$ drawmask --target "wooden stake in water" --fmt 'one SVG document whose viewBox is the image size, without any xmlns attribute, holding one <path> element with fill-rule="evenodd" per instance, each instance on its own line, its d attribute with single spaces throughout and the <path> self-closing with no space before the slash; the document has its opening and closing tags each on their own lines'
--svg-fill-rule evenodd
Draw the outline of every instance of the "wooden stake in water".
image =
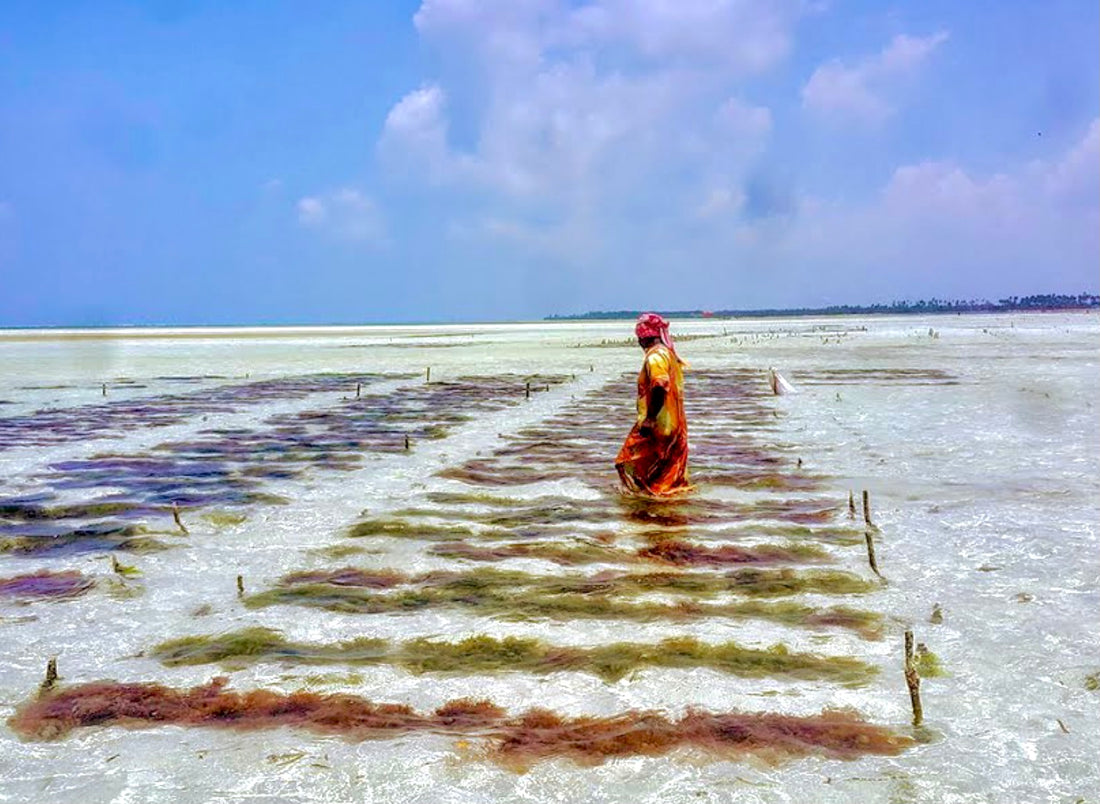
<svg viewBox="0 0 1100 804">
<path fill-rule="evenodd" d="M 405 450 L 409 450 L 410 448 L 410 439 L 407 433 L 404 437 L 404 446 Z"/>
<path fill-rule="evenodd" d="M 430 378 L 431 370 L 430 366 L 426 368 L 426 383 L 430 383 Z"/>
<path fill-rule="evenodd" d="M 172 507 L 172 514 L 176 525 L 183 534 L 189 534 L 188 530 L 181 520 L 179 508 L 177 503 L 173 502 Z"/>
<path fill-rule="evenodd" d="M 866 530 L 865 535 L 869 564 L 873 572 L 882 579 L 881 573 L 878 569 L 872 530 Z"/>
<path fill-rule="evenodd" d="M 102 396 L 106 397 L 107 393 L 107 388 L 106 383 L 102 383 Z"/>
<path fill-rule="evenodd" d="M 360 398 L 361 394 L 361 383 L 357 383 L 356 390 L 356 398 Z"/>
<path fill-rule="evenodd" d="M 916 667 L 916 662 L 914 648 L 914 638 L 911 630 L 906 630 L 904 636 L 905 659 L 904 670 L 905 679 L 908 687 L 913 715 L 912 723 L 914 727 L 919 727 L 923 721 L 923 712 L 920 694 L 920 677 Z"/>
<path fill-rule="evenodd" d="M 865 524 L 870 527 L 874 527 L 872 522 L 868 490 L 863 490 L 862 494 L 863 512 Z"/>
<path fill-rule="evenodd" d="M 57 669 L 57 657 L 52 657 L 48 660 L 45 673 L 45 677 L 40 686 L 40 692 L 46 692 L 54 687 L 59 677 Z"/>
<path fill-rule="evenodd" d="M 854 499 L 854 493 L 850 490 L 848 502 L 849 518 L 854 519 L 856 514 L 856 509 Z"/>
<path fill-rule="evenodd" d="M 236 580 L 237 594 L 238 598 L 243 597 L 244 593 L 244 589 L 243 576 L 239 574 L 236 576 Z"/>
<path fill-rule="evenodd" d="M 528 381 L 525 388 L 525 398 L 530 400 L 531 388 L 531 383 Z"/>
</svg>

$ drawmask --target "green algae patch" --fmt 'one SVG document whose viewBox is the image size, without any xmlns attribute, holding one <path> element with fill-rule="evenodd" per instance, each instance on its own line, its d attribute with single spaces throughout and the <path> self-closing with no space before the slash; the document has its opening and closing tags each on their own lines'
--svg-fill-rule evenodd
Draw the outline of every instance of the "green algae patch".
<svg viewBox="0 0 1100 804">
<path fill-rule="evenodd" d="M 927 648 L 922 642 L 917 645 L 915 656 L 917 673 L 923 678 L 927 678 L 946 677 L 950 675 L 943 666 L 938 656 Z"/>
<path fill-rule="evenodd" d="M 368 548 L 359 545 L 337 544 L 311 550 L 310 553 L 326 558 L 337 560 L 346 558 L 356 555 L 361 555 L 373 552 Z"/>
<path fill-rule="evenodd" d="M 807 593 L 824 594 L 861 594 L 879 590 L 878 584 L 852 573 L 836 570 L 740 569 L 722 573 L 668 571 L 644 573 L 609 571 L 593 575 L 567 574 L 555 576 L 492 568 L 481 568 L 465 571 L 441 570 L 415 575 L 384 569 L 367 571 L 351 567 L 292 573 L 280 579 L 279 586 L 283 588 L 323 584 L 338 587 L 389 589 L 401 586 L 414 586 L 426 591 L 467 592 L 500 590 L 512 592 L 526 591 L 535 594 L 633 595 L 654 592 L 684 595 L 703 598 L 729 593 L 752 597 L 781 597 Z"/>
<path fill-rule="evenodd" d="M 690 622 L 712 617 L 765 620 L 795 627 L 818 628 L 836 627 L 851 630 L 868 640 L 881 638 L 883 618 L 881 614 L 845 606 L 819 608 L 787 601 L 777 603 L 753 600 L 719 604 L 700 603 L 692 600 L 672 603 L 652 601 L 623 601 L 603 594 L 559 593 L 450 584 L 380 593 L 367 589 L 323 583 L 313 583 L 273 588 L 244 599 L 245 606 L 253 608 L 275 605 L 300 605 L 348 613 L 372 614 L 414 612 L 425 609 L 464 609 L 480 615 L 510 620 L 620 619 L 641 622 L 661 621 Z"/>
<path fill-rule="evenodd" d="M 296 573 L 284 577 L 276 587 L 243 599 L 248 608 L 290 603 L 348 613 L 388 613 L 411 612 L 429 608 L 460 608 L 503 619 L 607 619 L 691 621 L 710 616 L 763 619 L 795 626 L 848 628 L 869 639 L 881 635 L 882 615 L 844 606 L 821 609 L 793 602 L 771 603 L 759 598 L 793 595 L 800 592 L 845 593 L 870 591 L 879 587 L 852 574 L 820 570 L 799 573 L 789 570 L 740 570 L 728 573 L 634 573 L 606 572 L 593 575 L 544 576 L 517 571 L 482 569 L 466 572 L 438 571 L 412 576 L 388 570 L 367 571 L 351 568 Z M 750 600 L 719 603 L 700 602 L 723 593 L 736 593 Z M 681 596 L 683 600 L 622 599 L 654 592 Z"/>
<path fill-rule="evenodd" d="M 489 673 L 502 671 L 541 674 L 564 671 L 592 674 L 607 682 L 616 682 L 635 670 L 649 667 L 672 668 L 703 668 L 748 678 L 771 677 L 824 680 L 855 687 L 866 683 L 877 673 L 877 668 L 849 657 L 829 657 L 808 653 L 792 653 L 781 643 L 766 649 L 747 648 L 732 642 L 712 645 L 690 638 L 669 638 L 656 644 L 618 643 L 587 648 L 553 646 L 537 639 L 512 637 L 498 639 L 482 634 L 454 642 L 423 638 L 397 643 L 376 639 L 360 639 L 329 645 L 288 642 L 279 632 L 259 627 L 220 635 L 169 640 L 153 648 L 148 655 L 169 666 L 266 661 L 293 664 L 390 664 L 414 673 Z"/>
<path fill-rule="evenodd" d="M 223 662 L 282 661 L 298 664 L 324 664 L 338 662 L 353 664 L 375 664 L 385 655 L 386 641 L 381 639 L 361 638 L 328 646 L 301 645 L 287 641 L 278 631 L 261 627 L 253 627 L 215 636 L 195 636 L 166 641 L 153 648 L 148 655 L 169 666 L 206 664 Z"/>
<path fill-rule="evenodd" d="M 285 694 L 263 689 L 241 692 L 226 690 L 226 678 L 215 678 L 208 684 L 185 691 L 152 683 L 96 682 L 51 690 L 20 706 L 7 725 L 23 739 L 43 741 L 64 739 L 76 728 L 101 727 L 149 728 L 168 725 L 249 731 L 288 727 L 355 740 L 392 738 L 417 733 L 446 734 L 481 740 L 485 758 L 519 772 L 544 759 L 564 758 L 581 765 L 596 765 L 615 757 L 664 755 L 676 749 L 692 749 L 718 759 L 759 758 L 773 763 L 808 756 L 850 760 L 871 754 L 895 756 L 914 744 L 912 738 L 865 720 L 854 712 L 831 710 L 805 717 L 766 713 L 688 711 L 677 719 L 656 712 L 631 710 L 609 717 L 565 717 L 541 708 L 511 716 L 491 701 L 451 700 L 432 712 L 418 712 L 405 704 L 379 703 L 347 693 L 325 694 L 303 691 Z"/>
<path fill-rule="evenodd" d="M 202 519 L 219 528 L 236 526 L 244 523 L 248 518 L 247 514 L 239 512 L 223 510 L 204 512 L 200 516 Z"/>
<path fill-rule="evenodd" d="M 347 537 L 354 538 L 387 537 L 426 540 L 453 540 L 481 535 L 471 528 L 463 526 L 422 523 L 400 518 L 390 519 L 368 519 L 355 524 L 347 532 Z"/>
</svg>

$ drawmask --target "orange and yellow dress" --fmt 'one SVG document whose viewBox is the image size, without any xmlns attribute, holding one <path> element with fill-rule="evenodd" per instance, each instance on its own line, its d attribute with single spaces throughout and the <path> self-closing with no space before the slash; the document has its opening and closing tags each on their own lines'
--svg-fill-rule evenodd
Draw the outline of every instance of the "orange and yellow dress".
<svg viewBox="0 0 1100 804">
<path fill-rule="evenodd" d="M 647 349 L 637 384 L 637 420 L 625 441 L 614 463 L 626 490 L 658 496 L 678 494 L 691 488 L 687 478 L 688 436 L 683 401 L 683 373 L 680 360 L 670 348 L 659 342 Z M 652 427 L 643 429 L 651 393 L 654 387 L 664 388 L 665 398 Z"/>
</svg>

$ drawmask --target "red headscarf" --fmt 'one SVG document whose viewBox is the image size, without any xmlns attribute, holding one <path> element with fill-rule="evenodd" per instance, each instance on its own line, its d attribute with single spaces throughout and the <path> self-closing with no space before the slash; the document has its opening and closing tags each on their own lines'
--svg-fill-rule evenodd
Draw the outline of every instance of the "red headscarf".
<svg viewBox="0 0 1100 804">
<path fill-rule="evenodd" d="M 669 330 L 669 322 L 658 314 L 650 312 L 640 315 L 636 324 L 635 331 L 636 335 L 639 339 L 658 338 L 663 345 L 667 347 L 681 364 L 687 364 L 677 355 Z"/>
</svg>

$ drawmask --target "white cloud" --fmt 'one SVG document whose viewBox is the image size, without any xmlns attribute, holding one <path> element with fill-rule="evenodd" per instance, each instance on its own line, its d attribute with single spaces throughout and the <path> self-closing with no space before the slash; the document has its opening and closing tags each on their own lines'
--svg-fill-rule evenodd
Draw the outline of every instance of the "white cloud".
<svg viewBox="0 0 1100 804">
<path fill-rule="evenodd" d="M 563 298 L 585 298 L 587 306 L 646 304 L 623 295 L 660 285 L 670 307 L 699 305 L 701 299 L 736 306 L 819 302 L 825 275 L 839 300 L 987 293 L 1000 271 L 1006 290 L 1051 290 L 1041 266 L 1056 254 L 1064 276 L 1094 273 L 1097 245 L 1095 166 L 1100 158 L 1100 130 L 1097 126 L 1062 158 L 981 175 L 950 159 L 919 161 L 896 168 L 872 198 L 815 198 L 798 189 L 796 151 L 785 163 L 769 152 L 778 119 L 753 90 L 755 78 L 783 63 L 804 5 L 750 0 L 697 0 L 673 5 L 672 0 L 593 0 L 579 4 L 560 0 L 425 0 L 415 18 L 417 30 L 443 69 L 394 103 L 376 148 L 387 177 L 405 191 L 430 193 L 441 231 L 454 248 L 498 276 L 536 275 L 532 288 L 561 290 Z M 880 121 L 889 115 L 947 36 L 944 32 L 925 37 L 899 36 L 863 60 L 822 64 L 802 89 L 805 109 L 842 120 Z"/>
<path fill-rule="evenodd" d="M 1100 121 L 1096 120 L 1082 138 L 1060 158 L 982 177 L 951 161 L 928 161 L 898 167 L 877 195 L 862 204 L 845 204 L 818 198 L 801 198 L 798 217 L 785 229 L 771 227 L 768 222 L 739 226 L 735 240 L 749 247 L 757 260 L 785 267 L 776 277 L 812 285 L 811 273 L 826 272 L 837 285 L 837 299 L 935 296 L 986 296 L 992 288 L 1012 292 L 1077 291 L 1095 287 L 1095 262 L 1100 250 L 1100 185 L 1095 178 L 1100 159 Z M 1086 164 L 1088 185 L 1077 182 L 1079 168 Z"/>
<path fill-rule="evenodd" d="M 463 221 L 451 228 L 555 254 L 569 248 L 595 258 L 621 234 L 614 221 L 698 207 L 710 191 L 736 196 L 739 183 L 771 138 L 772 112 L 731 94 L 731 88 L 750 74 L 774 67 L 786 56 L 801 7 L 797 1 L 747 0 L 595 0 L 579 6 L 559 0 L 425 0 L 415 17 L 416 28 L 450 65 L 448 87 L 432 82 L 403 96 L 389 111 L 377 149 L 389 175 L 406 184 L 411 177 L 464 196 Z"/>
<path fill-rule="evenodd" d="M 571 14 L 567 26 L 578 41 L 609 46 L 621 43 L 643 57 L 662 62 L 712 63 L 739 74 L 764 72 L 782 61 L 790 52 L 793 25 L 803 11 L 799 3 L 780 0 L 761 2 L 753 0 L 602 0 L 583 6 Z"/>
<path fill-rule="evenodd" d="M 949 38 L 947 32 L 940 32 L 927 37 L 897 36 L 878 54 L 865 58 L 850 66 L 837 59 L 818 66 L 804 86 L 801 93 L 803 108 L 832 117 L 878 123 L 894 111 L 894 101 L 891 95 L 920 68 L 932 52 Z"/>
<path fill-rule="evenodd" d="M 305 227 L 324 232 L 343 240 L 375 244 L 382 244 L 385 240 L 385 229 L 380 211 L 374 201 L 360 191 L 352 188 L 342 188 L 321 195 L 302 197 L 297 204 L 298 222 Z"/>
<path fill-rule="evenodd" d="M 1038 169 L 1042 175 L 1045 186 L 1052 197 L 1065 201 L 1084 203 L 1095 203 L 1097 195 L 1097 168 L 1100 163 L 1100 118 L 1093 121 L 1086 134 L 1066 155 L 1058 164 L 1045 170 L 1041 164 Z"/>
</svg>

